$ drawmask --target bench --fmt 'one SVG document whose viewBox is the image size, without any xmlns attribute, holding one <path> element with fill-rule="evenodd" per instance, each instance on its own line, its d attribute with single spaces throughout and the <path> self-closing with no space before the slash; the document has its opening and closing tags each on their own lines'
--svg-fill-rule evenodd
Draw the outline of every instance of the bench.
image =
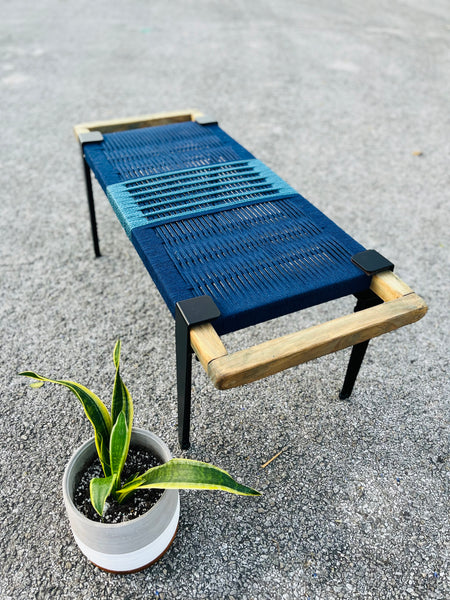
<svg viewBox="0 0 450 600">
<path fill-rule="evenodd" d="M 310 360 L 351 346 L 352 350 L 340 398 L 350 396 L 370 339 L 419 320 L 428 310 L 424 301 L 393 273 L 393 264 L 377 252 L 363 247 L 219 127 L 218 123 L 195 110 L 118 120 L 86 123 L 74 127 L 81 148 L 95 255 L 100 255 L 91 176 L 92 171 L 107 196 L 118 218 L 175 319 L 179 440 L 183 450 L 189 447 L 192 353 L 196 356 L 217 389 L 229 389 L 249 383 Z M 222 339 L 224 334 L 351 294 L 358 300 L 354 312 L 321 324 L 229 354 Z"/>
</svg>

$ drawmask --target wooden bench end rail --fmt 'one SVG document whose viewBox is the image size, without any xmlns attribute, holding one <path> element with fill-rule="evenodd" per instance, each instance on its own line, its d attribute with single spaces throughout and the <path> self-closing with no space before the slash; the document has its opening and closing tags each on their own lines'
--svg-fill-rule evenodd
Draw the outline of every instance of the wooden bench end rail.
<svg viewBox="0 0 450 600">
<path fill-rule="evenodd" d="M 109 133 L 154 126 L 165 125 L 173 123 L 188 121 L 193 121 L 204 114 L 196 109 L 189 109 L 182 111 L 178 111 L 166 112 L 148 115 L 144 115 L 123 119 L 118 119 L 89 122 L 76 125 L 73 129 L 78 140 L 80 134 L 94 131 L 98 131 L 102 133 Z"/>
<path fill-rule="evenodd" d="M 419 320 L 425 315 L 427 308 L 426 303 L 392 272 L 388 271 L 373 276 L 371 286 L 372 290 L 384 303 L 364 310 L 340 317 L 324 323 L 229 354 L 210 322 L 192 327 L 190 334 L 191 346 L 209 377 L 218 389 L 228 389 L 249 383 L 319 357 L 360 343 Z"/>
</svg>

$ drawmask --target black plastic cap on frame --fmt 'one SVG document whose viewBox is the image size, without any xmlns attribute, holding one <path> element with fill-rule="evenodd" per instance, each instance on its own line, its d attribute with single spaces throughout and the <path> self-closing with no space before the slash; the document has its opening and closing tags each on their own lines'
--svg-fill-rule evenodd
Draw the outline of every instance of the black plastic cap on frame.
<svg viewBox="0 0 450 600">
<path fill-rule="evenodd" d="M 176 304 L 176 307 L 188 327 L 194 325 L 209 321 L 220 316 L 220 312 L 213 299 L 209 296 L 199 296 L 181 301 Z"/>
<path fill-rule="evenodd" d="M 218 125 L 218 122 L 214 117 L 206 115 L 201 115 L 203 116 L 197 116 L 195 120 L 198 124 L 203 125 Z"/>
<path fill-rule="evenodd" d="M 82 146 L 87 143 L 101 142 L 104 139 L 102 133 L 99 131 L 88 131 L 90 132 L 80 133 L 78 136 L 79 141 Z"/>
<path fill-rule="evenodd" d="M 395 265 L 375 250 L 371 249 L 356 254 L 351 258 L 352 262 L 362 270 L 369 276 L 388 270 L 393 271 Z"/>
</svg>

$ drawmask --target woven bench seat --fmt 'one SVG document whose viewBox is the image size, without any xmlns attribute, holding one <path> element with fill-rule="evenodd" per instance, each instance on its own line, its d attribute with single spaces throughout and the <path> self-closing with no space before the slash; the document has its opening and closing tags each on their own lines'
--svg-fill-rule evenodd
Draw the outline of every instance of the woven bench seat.
<svg viewBox="0 0 450 600">
<path fill-rule="evenodd" d="M 211 296 L 222 314 L 214 324 L 218 333 L 223 334 L 277 317 L 313 305 L 367 289 L 371 283 L 368 277 L 351 262 L 351 257 L 364 249 L 279 177 L 214 124 L 201 125 L 195 122 L 184 122 L 106 134 L 102 140 L 85 145 L 85 158 L 107 195 L 128 236 L 137 250 L 173 315 L 178 301 L 203 295 Z"/>
<path fill-rule="evenodd" d="M 75 128 L 82 148 L 95 249 L 100 255 L 90 175 L 92 171 L 106 194 L 118 218 L 177 322 L 177 353 L 196 352 L 206 370 L 218 387 L 231 387 L 238 371 L 236 386 L 304 361 L 295 348 L 287 362 L 277 357 L 250 368 L 254 373 L 245 377 L 247 355 L 241 355 L 242 367 L 227 352 L 218 336 L 344 296 L 353 295 L 359 299 L 357 310 L 374 308 L 387 299 L 374 289 L 385 281 L 396 299 L 411 294 L 391 272 L 393 266 L 377 253 L 365 249 L 265 165 L 221 129 L 215 121 L 203 118 L 195 112 L 114 122 L 102 122 L 80 125 Z M 406 323 L 403 315 L 393 326 L 382 316 L 376 330 L 347 332 L 333 350 L 333 332 L 326 335 L 318 355 L 351 345 L 356 353 L 363 356 L 369 338 Z M 183 355 L 178 362 L 180 441 L 183 448 L 189 445 L 190 380 L 190 360 Z M 351 391 L 362 357 L 356 356 L 349 366 L 345 396 Z M 407 309 L 408 319 L 415 320 L 424 314 L 426 307 L 414 293 L 415 309 Z M 233 364 L 233 375 L 223 375 L 225 360 Z M 179 350 L 182 336 L 187 336 L 187 349 Z M 375 269 L 369 260 L 375 258 Z"/>
</svg>

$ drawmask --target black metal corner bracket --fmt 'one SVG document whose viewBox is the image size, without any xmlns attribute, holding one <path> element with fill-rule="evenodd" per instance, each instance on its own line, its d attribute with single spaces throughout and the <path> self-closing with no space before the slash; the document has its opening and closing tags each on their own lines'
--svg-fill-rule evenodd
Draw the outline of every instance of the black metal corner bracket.
<svg viewBox="0 0 450 600">
<path fill-rule="evenodd" d="M 176 359 L 177 381 L 178 413 L 178 424 L 179 442 L 182 449 L 188 449 L 190 444 L 189 438 L 190 426 L 191 398 L 192 354 L 189 331 L 192 326 L 211 321 L 220 316 L 220 311 L 210 296 L 200 296 L 181 301 L 176 304 L 175 317 Z"/>
<path fill-rule="evenodd" d="M 218 121 L 213 117 L 205 115 L 201 115 L 203 116 L 197 116 L 195 120 L 198 124 L 203 125 L 218 125 Z"/>
<path fill-rule="evenodd" d="M 394 264 L 375 250 L 371 249 L 370 250 L 366 250 L 356 254 L 351 258 L 351 261 L 368 275 L 370 276 L 388 270 L 392 271 L 394 268 Z"/>
<path fill-rule="evenodd" d="M 100 142 L 104 140 L 102 133 L 99 131 L 88 131 L 90 132 L 79 133 L 78 136 L 79 141 L 82 147 L 85 143 L 89 143 Z"/>
</svg>

